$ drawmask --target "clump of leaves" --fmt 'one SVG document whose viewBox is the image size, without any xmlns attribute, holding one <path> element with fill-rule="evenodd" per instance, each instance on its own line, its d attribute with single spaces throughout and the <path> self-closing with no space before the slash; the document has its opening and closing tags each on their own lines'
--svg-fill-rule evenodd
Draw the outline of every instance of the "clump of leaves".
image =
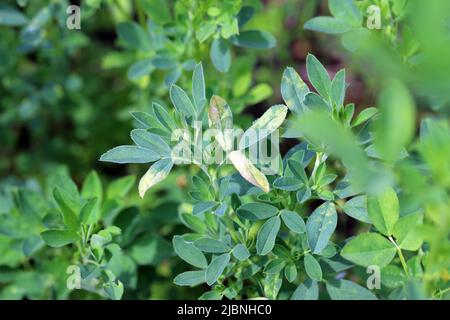
<svg viewBox="0 0 450 320">
<path fill-rule="evenodd" d="M 423 3 L 408 0 L 379 2 L 367 0 L 362 1 L 348 0 L 343 1 L 335 0 L 329 0 L 328 5 L 331 16 L 320 16 L 314 17 L 305 23 L 304 29 L 340 36 L 342 46 L 352 54 L 352 61 L 358 62 L 362 77 L 367 77 L 367 82 L 382 83 L 388 78 L 397 77 L 412 87 L 417 88 L 418 94 L 426 98 L 429 102 L 420 108 L 426 107 L 448 115 L 450 99 L 447 90 L 440 90 L 441 83 L 448 83 L 448 77 L 439 71 L 445 68 L 447 61 L 440 58 L 450 50 L 447 39 L 448 35 L 446 22 L 448 18 L 448 2 L 440 0 L 426 7 Z M 378 81 L 372 81 L 376 77 Z"/>
<path fill-rule="evenodd" d="M 120 299 L 123 293 L 123 284 L 116 278 L 121 275 L 123 268 L 117 268 L 117 260 L 125 264 L 122 251 L 116 240 L 122 230 L 111 223 L 123 208 L 123 199 L 134 183 L 134 176 L 125 177 L 111 183 L 105 191 L 98 175 L 94 170 L 87 176 L 80 191 L 64 169 L 58 169 L 48 177 L 47 185 L 50 196 L 47 201 L 46 193 L 37 186 L 1 186 L 0 191 L 1 209 L 0 244 L 4 256 L 0 262 L 1 265 L 17 268 L 16 276 L 8 277 L 1 281 L 4 288 L 2 295 L 5 299 L 26 297 L 36 299 L 65 298 L 70 294 L 72 289 L 79 289 L 112 299 Z M 46 283 L 36 291 L 35 287 L 42 282 Z M 23 271 L 21 265 L 25 266 Z"/>
<path fill-rule="evenodd" d="M 103 211 L 110 209 L 103 204 L 103 192 L 101 182 L 96 172 L 92 172 L 85 180 L 80 194 L 74 182 L 66 178 L 53 189 L 53 197 L 62 216 L 62 221 L 57 228 L 53 227 L 41 233 L 41 237 L 47 245 L 57 248 L 72 244 L 76 246 L 78 253 L 76 259 L 82 277 L 77 281 L 84 281 L 84 287 L 90 290 L 97 290 L 112 299 L 121 299 L 123 292 L 123 284 L 116 277 L 112 271 L 108 269 L 108 263 L 112 256 L 121 250 L 119 246 L 113 242 L 113 238 L 121 234 L 121 229 L 115 226 L 102 227 L 98 224 Z"/>
<path fill-rule="evenodd" d="M 226 101 L 213 95 L 208 108 L 200 63 L 194 71 L 192 96 L 174 84 L 169 92 L 175 108 L 172 112 L 157 104 L 153 105 L 153 114 L 133 113 L 141 129 L 132 130 L 131 136 L 136 145 L 117 147 L 102 155 L 101 160 L 122 163 L 154 163 L 140 181 L 139 190 L 142 197 L 154 185 L 166 177 L 178 159 L 198 166 L 202 173 L 193 176 L 190 192 L 193 202 L 192 210 L 186 210 L 179 216 L 191 232 L 173 237 L 173 246 L 177 255 L 195 269 L 181 273 L 173 281 L 179 286 L 195 286 L 206 283 L 212 289 L 202 294 L 201 299 L 242 298 L 266 297 L 270 299 L 319 299 L 319 293 L 325 289 L 331 299 L 356 299 L 441 297 L 447 289 L 445 273 L 449 265 L 436 268 L 435 260 L 448 250 L 448 240 L 442 247 L 436 246 L 436 239 L 448 234 L 448 223 L 443 230 L 436 222 L 435 213 L 443 219 L 446 213 L 427 210 L 431 198 L 412 204 L 402 200 L 418 191 L 407 187 L 399 180 L 393 180 L 394 173 L 404 171 L 419 172 L 422 165 L 433 168 L 432 162 L 410 161 L 406 150 L 412 141 L 414 106 L 407 90 L 398 81 L 386 88 L 380 100 L 381 112 L 374 108 L 368 108 L 355 117 L 353 104 L 345 104 L 345 70 L 340 70 L 332 80 L 325 68 L 312 54 L 307 57 L 307 77 L 317 92 L 311 91 L 293 68 L 287 68 L 283 74 L 281 92 L 286 105 L 273 106 L 249 128 L 272 132 L 283 124 L 289 108 L 292 113 L 283 136 L 303 140 L 279 160 L 280 168 L 266 177 L 260 164 L 251 162 L 243 152 L 249 145 L 247 131 L 241 136 L 236 150 L 224 130 L 233 127 L 232 115 Z M 381 269 L 383 288 L 374 292 L 355 282 L 342 278 L 368 266 L 375 266 Z M 339 212 L 372 227 L 372 231 L 343 240 L 335 234 Z M 206 164 L 191 157 L 199 147 L 204 158 L 212 157 L 213 146 L 221 148 L 239 174 L 234 173 L 226 163 Z M 169 140 L 170 132 L 181 129 L 176 141 L 185 140 L 187 147 L 183 156 L 170 151 L 174 142 Z M 217 129 L 215 145 L 198 134 L 198 129 L 205 127 Z M 401 101 L 396 112 L 403 114 L 401 131 L 391 119 L 396 116 L 390 107 L 394 101 Z M 448 124 L 439 129 L 433 123 L 432 128 L 448 138 Z M 448 194 L 439 191 L 441 205 L 448 206 Z M 448 166 L 437 169 L 448 178 Z M 259 134 L 258 139 L 268 139 L 268 134 Z M 432 159 L 447 159 L 448 153 Z M 435 135 L 431 144 L 440 143 Z M 201 122 L 200 127 L 194 125 L 196 119 Z"/>
<path fill-rule="evenodd" d="M 128 77 L 132 80 L 136 80 L 150 74 L 155 70 L 163 70 L 166 74 L 165 83 L 169 86 L 176 82 L 184 71 L 191 71 L 195 65 L 194 57 L 205 58 L 208 54 L 214 67 L 220 72 L 226 72 L 230 70 L 232 59 L 232 46 L 257 49 L 267 49 L 276 46 L 276 40 L 270 33 L 259 30 L 243 30 L 245 24 L 251 19 L 255 12 L 257 6 L 253 5 L 243 6 L 241 1 L 224 2 L 220 1 L 203 1 L 192 0 L 188 1 L 175 1 L 172 6 L 166 1 L 145 2 L 136 8 L 141 19 L 140 23 L 129 21 L 120 23 L 117 27 L 117 32 L 121 43 L 139 56 L 139 60 L 131 65 L 128 71 Z M 144 19 L 145 15 L 149 17 L 148 23 Z"/>
<path fill-rule="evenodd" d="M 216 95 L 211 98 L 209 108 L 206 108 L 206 100 L 205 84 L 202 65 L 198 63 L 193 73 L 192 84 L 192 98 L 181 88 L 173 84 L 170 89 L 170 97 L 174 107 L 172 112 L 158 103 L 153 103 L 153 113 L 131 112 L 139 127 L 133 130 L 130 135 L 135 145 L 124 145 L 111 149 L 101 156 L 100 160 L 117 163 L 149 163 L 154 162 L 139 182 L 139 194 L 143 197 L 150 188 L 167 177 L 175 163 L 194 164 L 200 168 L 211 182 L 215 191 L 219 191 L 219 184 L 217 178 L 217 171 L 225 164 L 225 160 L 216 166 L 205 166 L 204 159 L 212 159 L 218 151 L 225 151 L 228 159 L 247 181 L 267 192 L 269 188 L 267 179 L 246 157 L 242 151 L 249 146 L 245 139 L 256 128 L 265 131 L 267 135 L 276 130 L 281 124 L 286 116 L 288 108 L 283 105 L 273 106 L 243 134 L 239 150 L 231 150 L 233 142 L 227 131 L 233 129 L 233 122 L 231 110 L 226 101 Z M 206 128 L 217 130 L 217 141 L 212 143 L 207 140 L 202 140 L 199 132 L 207 122 Z M 257 138 L 262 139 L 267 137 L 262 135 Z"/>
<path fill-rule="evenodd" d="M 355 51 L 372 37 L 378 36 L 379 33 L 384 40 L 389 41 L 394 48 L 399 45 L 397 37 L 400 30 L 402 31 L 405 38 L 400 49 L 406 59 L 417 52 L 418 46 L 417 42 L 412 35 L 410 29 L 405 30 L 401 30 L 400 25 L 403 18 L 407 11 L 408 0 L 394 1 L 386 1 L 382 3 L 375 3 L 369 0 L 360 1 L 350 0 L 338 1 L 340 0 L 328 0 L 328 6 L 332 16 L 321 16 L 315 17 L 306 22 L 304 26 L 304 29 L 337 35 L 341 35 L 341 40 L 344 47 L 351 51 Z"/>
</svg>

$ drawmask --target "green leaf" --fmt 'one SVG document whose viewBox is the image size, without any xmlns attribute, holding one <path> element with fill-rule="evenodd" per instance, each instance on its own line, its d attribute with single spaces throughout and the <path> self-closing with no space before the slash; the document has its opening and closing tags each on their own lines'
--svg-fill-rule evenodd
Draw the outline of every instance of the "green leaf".
<svg viewBox="0 0 450 320">
<path fill-rule="evenodd" d="M 330 104 L 325 101 L 321 96 L 314 92 L 310 92 L 306 94 L 303 102 L 306 108 L 310 110 L 320 111 L 328 113 L 332 110 Z"/>
<path fill-rule="evenodd" d="M 307 232 L 306 231 L 306 227 L 305 223 L 298 213 L 286 210 L 282 210 L 280 214 L 283 221 L 286 226 L 292 231 L 299 234 Z"/>
<path fill-rule="evenodd" d="M 272 251 L 275 243 L 276 237 L 279 231 L 281 223 L 280 219 L 277 215 L 267 220 L 262 226 L 259 231 L 257 235 L 256 247 L 258 255 L 265 255 Z"/>
<path fill-rule="evenodd" d="M 196 114 L 196 110 L 190 99 L 187 94 L 183 89 L 178 86 L 174 84 L 170 88 L 170 98 L 176 110 L 182 114 L 187 117 L 194 117 Z"/>
<path fill-rule="evenodd" d="M 130 249 L 127 249 L 127 252 L 132 259 L 139 265 L 149 265 L 156 266 L 161 264 L 165 260 L 171 257 L 173 252 L 171 243 L 157 234 L 155 233 L 145 233 L 134 240 Z"/>
<path fill-rule="evenodd" d="M 298 161 L 293 159 L 289 159 L 287 168 L 293 176 L 303 182 L 304 185 L 307 186 L 309 185 L 309 180 L 304 169 L 303 165 Z"/>
<path fill-rule="evenodd" d="M 197 271 L 190 271 L 184 272 L 176 276 L 174 280 L 174 284 L 181 286 L 196 286 L 205 282 L 206 281 L 205 276 L 205 270 L 201 270 Z"/>
<path fill-rule="evenodd" d="M 257 104 L 267 99 L 272 96 L 273 92 L 272 87 L 265 83 L 260 83 L 253 87 L 248 93 L 245 97 L 245 103 L 248 105 L 252 105 Z"/>
<path fill-rule="evenodd" d="M 211 286 L 213 284 L 216 282 L 227 266 L 230 261 L 230 254 L 226 253 L 219 256 L 214 257 L 211 262 L 211 264 L 207 267 L 206 272 L 206 280 L 207 284 Z"/>
<path fill-rule="evenodd" d="M 294 262 L 290 261 L 289 261 L 284 270 L 285 277 L 288 281 L 290 283 L 294 282 L 297 277 L 298 272 Z"/>
<path fill-rule="evenodd" d="M 366 197 L 365 195 L 361 195 L 363 196 L 358 196 L 351 199 L 347 201 L 343 207 L 343 211 L 348 215 L 353 218 L 366 223 L 371 223 L 370 219 L 367 212 Z"/>
<path fill-rule="evenodd" d="M 61 247 L 75 242 L 79 239 L 78 238 L 77 234 L 73 231 L 67 230 L 48 230 L 41 233 L 42 238 L 46 244 L 52 247 Z"/>
<path fill-rule="evenodd" d="M 196 108 L 197 114 L 200 114 L 206 102 L 205 83 L 205 81 L 203 71 L 203 67 L 201 63 L 200 63 L 195 66 L 195 67 L 192 78 L 192 95 L 194 99 L 194 103 Z"/>
<path fill-rule="evenodd" d="M 376 296 L 371 292 L 367 289 L 353 282 L 344 279 L 342 280 L 335 280 L 326 282 L 326 287 L 331 299 L 334 300 L 378 300 Z"/>
<path fill-rule="evenodd" d="M 87 199 L 96 197 L 94 198 L 102 199 L 103 193 L 102 188 L 102 184 L 99 176 L 97 172 L 93 170 L 88 174 L 88 175 L 84 181 L 82 186 L 81 193 L 82 197 Z"/>
<path fill-rule="evenodd" d="M 313 54 L 308 54 L 306 64 L 307 69 L 308 77 L 311 83 L 320 95 L 324 98 L 328 100 L 330 99 L 331 89 L 332 84 L 327 71 L 317 58 Z"/>
<path fill-rule="evenodd" d="M 149 39 L 150 39 L 145 30 L 141 26 L 134 22 L 121 22 L 117 27 L 117 32 L 121 40 L 123 40 L 126 45 L 131 48 L 146 51 L 151 49 L 151 47 Z"/>
<path fill-rule="evenodd" d="M 399 204 L 396 192 L 390 187 L 383 192 L 376 196 L 369 196 L 367 199 L 367 205 L 368 215 L 373 224 L 377 229 L 378 231 L 387 236 L 392 235 L 392 230 L 399 217 Z"/>
<path fill-rule="evenodd" d="M 267 49 L 272 48 L 276 46 L 276 40 L 274 36 L 268 32 L 257 30 L 250 30 L 246 31 L 243 31 L 238 34 L 231 37 L 230 38 L 231 43 L 237 46 L 248 48 L 259 49 Z"/>
<path fill-rule="evenodd" d="M 343 21 L 346 21 L 355 27 L 361 26 L 363 20 L 363 16 L 362 14 L 354 2 L 354 0 L 329 0 L 329 8 L 333 16 Z"/>
<path fill-rule="evenodd" d="M 0 27 L 1 25 L 8 26 L 22 26 L 26 24 L 27 24 L 28 20 L 26 16 L 24 15 L 19 11 L 12 7 L 5 4 L 0 4 Z"/>
<path fill-rule="evenodd" d="M 154 102 L 152 105 L 155 116 L 161 127 L 166 129 L 170 132 L 173 132 L 177 127 L 177 126 L 173 118 L 169 113 L 166 108 L 157 103 Z"/>
<path fill-rule="evenodd" d="M 422 246 L 423 240 L 419 227 L 423 224 L 423 214 L 416 213 L 414 214 L 409 214 L 405 216 L 400 218 L 396 223 L 392 231 L 398 245 L 401 249 L 415 251 L 419 249 Z"/>
<path fill-rule="evenodd" d="M 205 21 L 207 22 L 202 23 L 196 31 L 196 36 L 197 40 L 201 43 L 205 41 L 211 36 L 214 34 L 217 29 L 217 23 L 213 22 Z"/>
<path fill-rule="evenodd" d="M 161 127 L 160 124 L 156 118 L 156 117 L 151 114 L 150 114 L 143 112 L 138 111 L 138 112 L 132 111 L 134 112 L 130 112 L 131 116 L 135 119 L 139 127 L 148 128 L 157 128 Z M 164 127 L 160 128 L 163 129 Z"/>
<path fill-rule="evenodd" d="M 331 34 L 342 34 L 347 32 L 351 30 L 351 26 L 347 22 L 333 17 L 323 16 L 319 16 L 311 19 L 307 21 L 304 25 L 304 29 L 309 30 Z"/>
<path fill-rule="evenodd" d="M 314 257 L 310 254 L 305 254 L 304 258 L 304 262 L 305 270 L 308 276 L 313 280 L 317 281 L 321 281 L 322 279 L 322 271 L 320 265 Z"/>
<path fill-rule="evenodd" d="M 175 58 L 171 56 L 161 56 L 159 55 L 151 59 L 153 65 L 156 69 L 165 70 L 169 70 L 173 69 L 177 67 L 177 62 Z"/>
<path fill-rule="evenodd" d="M 320 256 L 328 258 L 331 258 L 335 256 L 337 252 L 336 247 L 333 242 L 329 242 L 325 248 L 324 248 L 320 254 Z"/>
<path fill-rule="evenodd" d="M 315 280 L 308 279 L 297 287 L 290 299 L 291 300 L 318 300 L 319 296 L 319 289 L 318 284 Z"/>
<path fill-rule="evenodd" d="M 339 107 L 343 106 L 345 97 L 346 86 L 345 77 L 346 79 L 346 74 L 345 69 L 341 69 L 341 70 L 337 72 L 333 80 L 332 79 L 331 90 L 331 97 L 336 106 Z"/>
<path fill-rule="evenodd" d="M 210 189 L 210 184 L 209 184 L 199 176 L 195 175 L 197 176 L 193 176 L 192 181 L 192 182 L 195 192 L 199 192 L 205 200 L 206 199 L 211 199 L 214 197 L 213 196 Z"/>
<path fill-rule="evenodd" d="M 381 277 L 380 275 L 382 285 L 391 288 L 401 287 L 405 281 L 405 277 L 403 272 L 401 268 L 397 266 L 391 265 L 389 265 L 381 269 Z"/>
<path fill-rule="evenodd" d="M 304 203 L 311 198 L 312 193 L 310 188 L 306 186 L 303 186 L 296 194 L 297 201 L 301 203 Z"/>
<path fill-rule="evenodd" d="M 250 128 L 245 131 L 240 140 L 239 145 L 239 149 L 244 149 L 254 144 L 270 135 L 273 132 L 283 123 L 286 117 L 288 109 L 285 105 L 275 105 L 270 108 L 259 118 L 254 122 Z"/>
<path fill-rule="evenodd" d="M 136 80 L 148 75 L 152 73 L 155 68 L 154 67 L 152 59 L 145 59 L 136 62 L 132 64 L 128 70 L 127 75 L 127 77 L 131 80 Z"/>
<path fill-rule="evenodd" d="M 197 299 L 200 300 L 221 300 L 223 297 L 224 296 L 220 293 L 216 291 L 208 291 L 204 293 Z"/>
<path fill-rule="evenodd" d="M 352 124 L 352 127 L 355 127 L 367 121 L 378 113 L 378 109 L 373 107 L 370 107 L 363 110 L 357 115 Z"/>
<path fill-rule="evenodd" d="M 64 191 L 57 187 L 53 191 L 54 198 L 57 203 L 62 215 L 64 223 L 69 230 L 78 230 L 79 227 L 78 212 L 74 211 L 74 208 L 70 206 L 70 202 L 69 195 Z"/>
<path fill-rule="evenodd" d="M 201 234 L 205 232 L 206 230 L 206 224 L 198 217 L 191 214 L 183 213 L 182 216 L 182 220 L 187 226 L 187 227 L 196 232 Z"/>
<path fill-rule="evenodd" d="M 169 71 L 166 75 L 164 79 L 164 84 L 165 82 L 166 86 L 170 88 L 170 87 L 176 83 L 181 76 L 182 74 L 182 68 L 181 70 L 180 66 Z"/>
<path fill-rule="evenodd" d="M 337 215 L 334 203 L 330 202 L 326 202 L 314 210 L 307 220 L 306 227 L 307 236 L 309 245 L 311 249 L 314 254 L 318 254 L 327 246 L 328 242 L 336 227 L 337 223 Z"/>
<path fill-rule="evenodd" d="M 375 147 L 384 160 L 391 162 L 395 161 L 399 156 L 403 150 L 411 141 L 414 135 L 415 129 L 415 106 L 414 101 L 405 85 L 397 80 L 389 80 L 380 95 L 379 101 L 380 109 L 380 114 L 378 119 L 375 124 Z"/>
<path fill-rule="evenodd" d="M 376 265 L 382 267 L 388 265 L 395 256 L 396 250 L 391 242 L 382 236 L 376 233 L 363 233 L 352 239 L 345 245 L 341 253 L 344 258 L 359 265 L 365 266 Z"/>
<path fill-rule="evenodd" d="M 98 204 L 98 198 L 92 198 L 87 201 L 87 202 L 82 208 L 80 214 L 80 219 L 82 223 L 87 224 L 92 224 L 97 222 L 99 218 L 98 213 L 99 215 Z"/>
<path fill-rule="evenodd" d="M 228 45 L 225 40 L 220 38 L 214 39 L 211 44 L 210 55 L 211 60 L 214 66 L 218 71 L 223 72 L 227 72 L 231 65 L 231 53 Z"/>
<path fill-rule="evenodd" d="M 287 191 L 296 191 L 302 187 L 303 183 L 297 179 L 293 177 L 277 177 L 273 183 L 274 188 Z"/>
<path fill-rule="evenodd" d="M 228 20 L 224 23 L 221 24 L 220 32 L 221 36 L 225 39 L 227 39 L 234 35 L 239 33 L 239 29 L 238 22 L 237 18 L 232 18 L 234 19 Z"/>
<path fill-rule="evenodd" d="M 290 110 L 297 113 L 303 112 L 306 110 L 306 106 L 304 104 L 304 99 L 306 95 L 310 90 L 295 70 L 295 69 L 289 67 L 284 70 L 281 83 L 281 92 L 283 99 Z"/>
<path fill-rule="evenodd" d="M 354 103 L 350 103 L 350 104 L 345 105 L 344 110 L 344 114 L 342 120 L 346 125 L 350 125 L 351 123 L 352 117 L 353 119 L 355 109 L 355 105 Z"/>
<path fill-rule="evenodd" d="M 253 221 L 261 220 L 269 218 L 277 214 L 279 209 L 271 205 L 264 203 L 254 203 L 250 203 L 244 204 L 237 209 L 237 215 L 241 218 Z"/>
<path fill-rule="evenodd" d="M 143 148 L 147 149 L 157 154 L 162 158 L 170 158 L 171 154 L 171 149 L 167 143 L 159 136 L 144 129 L 133 129 L 130 134 L 131 138 L 136 145 Z"/>
<path fill-rule="evenodd" d="M 118 179 L 110 183 L 107 189 L 107 198 L 110 199 L 119 199 L 124 197 L 130 190 L 134 184 L 136 178 L 134 175 L 130 175 Z"/>
<path fill-rule="evenodd" d="M 170 172 L 173 166 L 173 162 L 169 159 L 163 159 L 158 161 L 153 164 L 139 181 L 139 194 L 142 199 L 145 194 L 151 187 L 160 182 L 166 178 Z"/>
<path fill-rule="evenodd" d="M 208 266 L 207 261 L 204 255 L 193 243 L 187 242 L 180 236 L 174 236 L 173 240 L 173 244 L 175 252 L 179 257 L 188 263 L 196 267 L 204 269 Z"/>
<path fill-rule="evenodd" d="M 151 150 L 144 148 L 136 146 L 122 145 L 109 150 L 100 157 L 100 161 L 110 162 L 122 164 L 129 163 L 146 163 L 153 162 L 160 159 L 159 155 Z"/>
<path fill-rule="evenodd" d="M 281 259 L 276 259 L 269 261 L 269 263 L 265 265 L 264 271 L 266 273 L 278 273 L 282 271 L 285 266 L 286 262 L 285 260 Z"/>
<path fill-rule="evenodd" d="M 211 212 L 216 206 L 217 208 L 218 203 L 214 201 L 204 201 L 197 203 L 193 208 L 192 215 L 198 216 L 206 212 Z"/>
<path fill-rule="evenodd" d="M 117 283 L 113 281 L 107 282 L 109 283 L 104 284 L 104 290 L 106 294 L 110 299 L 115 300 L 120 300 L 123 294 L 124 290 L 123 285 L 121 281 L 117 280 Z"/>
<path fill-rule="evenodd" d="M 238 244 L 233 248 L 232 252 L 233 256 L 240 261 L 244 261 L 248 259 L 250 255 L 250 254 L 246 246 L 242 244 Z"/>
<path fill-rule="evenodd" d="M 220 204 L 214 211 L 213 213 L 217 216 L 221 216 L 220 217 L 224 216 L 228 208 L 228 204 L 224 202 L 225 203 Z"/>
<path fill-rule="evenodd" d="M 196 241 L 195 240 L 194 245 L 202 251 L 204 252 L 211 253 L 222 253 L 229 252 L 231 249 L 228 245 L 221 241 L 209 238 L 202 238 Z"/>
</svg>

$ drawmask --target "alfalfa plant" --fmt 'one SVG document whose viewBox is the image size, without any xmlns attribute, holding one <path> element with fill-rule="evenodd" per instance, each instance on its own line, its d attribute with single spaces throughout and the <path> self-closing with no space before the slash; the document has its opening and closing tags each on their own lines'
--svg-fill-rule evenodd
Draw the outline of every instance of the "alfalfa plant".
<svg viewBox="0 0 450 320">
<path fill-rule="evenodd" d="M 122 255 L 122 250 L 114 239 L 121 234 L 121 229 L 105 221 L 111 220 L 120 210 L 120 199 L 124 197 L 134 182 L 134 176 L 125 177 L 114 182 L 104 192 L 101 180 L 96 172 L 92 171 L 85 179 L 80 192 L 74 182 L 67 176 L 60 176 L 52 191 L 53 198 L 57 206 L 57 211 L 43 219 L 46 230 L 40 233 L 42 240 L 50 247 L 59 248 L 71 245 L 72 251 L 72 263 L 77 269 L 67 280 L 68 289 L 84 289 L 115 300 L 121 299 L 124 289 L 122 282 L 118 280 L 111 263 L 115 257 Z M 77 275 L 79 279 L 72 278 Z"/>
<path fill-rule="evenodd" d="M 173 111 L 154 102 L 151 113 L 132 113 L 139 127 L 130 133 L 135 145 L 119 146 L 103 154 L 100 160 L 119 163 L 153 163 L 139 182 L 139 193 L 143 197 L 150 188 L 167 177 L 176 162 L 197 165 L 200 171 L 192 179 L 190 190 L 193 206 L 179 216 L 191 232 L 173 237 L 174 250 L 192 269 L 175 276 L 174 283 L 181 286 L 206 285 L 210 287 L 200 299 L 235 299 L 265 297 L 271 299 L 315 299 L 326 297 L 333 299 L 391 299 L 439 297 L 447 290 L 444 265 L 435 262 L 448 250 L 448 241 L 440 245 L 435 240 L 445 238 L 446 230 L 435 222 L 446 213 L 430 213 L 428 206 L 432 200 L 448 207 L 448 195 L 438 192 L 443 198 L 426 197 L 408 207 L 408 201 L 398 202 L 418 192 L 420 188 L 407 189 L 404 172 L 420 172 L 422 166 L 435 166 L 424 156 L 422 164 L 409 160 L 406 148 L 413 138 L 414 106 L 407 90 L 398 82 L 392 81 L 380 99 L 381 109 L 369 108 L 354 116 L 355 104 L 344 104 L 346 87 L 345 70 L 341 70 L 331 79 L 325 68 L 312 54 L 307 57 L 307 77 L 317 92 L 312 92 L 293 68 L 287 68 L 282 75 L 281 90 L 285 105 L 274 105 L 233 143 L 226 131 L 233 128 L 232 114 L 226 101 L 213 95 L 208 106 L 201 64 L 197 65 L 193 73 L 191 95 L 174 84 L 170 90 Z M 246 156 L 246 150 L 263 140 L 277 152 L 275 133 L 282 125 L 289 109 L 292 115 L 283 136 L 303 140 L 283 156 L 279 156 L 272 170 Z M 335 233 L 340 213 L 364 223 L 370 231 L 345 239 Z M 358 274 L 368 265 L 380 268 L 382 288 L 374 292 L 364 287 L 365 277 L 360 277 L 360 283 L 342 278 L 354 272 Z M 427 133 L 417 144 L 419 151 L 440 143 L 439 135 L 448 136 L 448 125 L 428 122 Z M 401 128 L 393 125 L 389 106 L 393 101 L 402 102 L 398 112 L 404 116 Z M 214 129 L 216 134 L 213 143 L 199 133 L 202 128 Z M 227 156 L 219 161 L 202 161 L 214 158 L 218 149 Z M 443 166 L 444 182 L 448 186 L 448 170 Z M 182 142 L 183 152 L 175 152 Z M 448 153 L 434 159 L 448 158 Z M 402 177 L 394 181 L 393 174 Z"/>
</svg>

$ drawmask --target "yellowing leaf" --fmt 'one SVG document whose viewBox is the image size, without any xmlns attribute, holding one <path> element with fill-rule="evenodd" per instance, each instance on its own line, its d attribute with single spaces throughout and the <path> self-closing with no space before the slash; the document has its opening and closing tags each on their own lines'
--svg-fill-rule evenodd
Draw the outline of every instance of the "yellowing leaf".
<svg viewBox="0 0 450 320">
<path fill-rule="evenodd" d="M 239 148 L 243 149 L 263 139 L 276 130 L 284 121 L 287 115 L 288 107 L 284 105 L 275 105 L 268 110 L 258 119 L 254 122 L 250 128 L 246 130 L 242 136 L 239 144 Z"/>
<path fill-rule="evenodd" d="M 222 98 L 216 95 L 211 96 L 210 104 L 208 110 L 208 120 L 210 128 L 218 130 L 216 137 L 217 140 L 223 150 L 230 150 L 232 143 L 232 136 L 230 137 L 225 131 L 233 128 L 233 119 L 231 110 L 227 102 Z"/>
<path fill-rule="evenodd" d="M 169 159 L 163 159 L 154 163 L 148 170 L 144 175 L 139 182 L 139 194 L 142 199 L 149 188 L 150 189 L 153 186 L 166 178 L 170 171 L 174 163 Z"/>
<path fill-rule="evenodd" d="M 270 190 L 269 184 L 265 175 L 260 172 L 245 156 L 241 151 L 232 151 L 228 156 L 230 160 L 234 166 L 245 180 L 260 188 L 265 192 L 269 192 Z"/>
</svg>

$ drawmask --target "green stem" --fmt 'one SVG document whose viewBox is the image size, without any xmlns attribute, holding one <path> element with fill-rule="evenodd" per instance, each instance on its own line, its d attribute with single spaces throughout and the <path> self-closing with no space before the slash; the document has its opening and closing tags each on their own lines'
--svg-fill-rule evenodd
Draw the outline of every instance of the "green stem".
<svg viewBox="0 0 450 320">
<path fill-rule="evenodd" d="M 406 262 L 401 249 L 397 244 L 394 239 L 390 236 L 389 235 L 389 240 L 393 243 L 395 247 L 401 263 L 404 271 L 407 277 L 408 276 L 409 276 L 408 268 L 407 267 Z"/>
</svg>

